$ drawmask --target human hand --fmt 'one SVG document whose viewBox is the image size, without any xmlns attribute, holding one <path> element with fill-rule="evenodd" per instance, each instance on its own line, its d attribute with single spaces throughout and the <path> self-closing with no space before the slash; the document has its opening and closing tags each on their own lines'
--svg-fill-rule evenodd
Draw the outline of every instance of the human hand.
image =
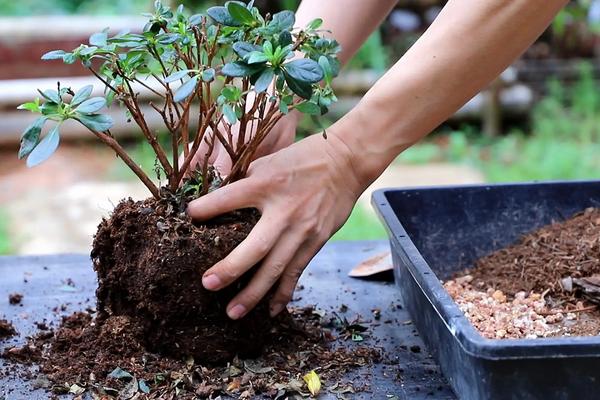
<svg viewBox="0 0 600 400">
<path fill-rule="evenodd" d="M 241 318 L 253 308 L 278 281 L 278 286 L 271 300 L 271 316 L 278 314 L 290 300 L 300 275 L 309 262 L 325 243 L 346 221 L 358 197 L 366 187 L 352 168 L 351 154 L 345 144 L 330 129 L 327 140 L 320 135 L 313 135 L 275 153 L 256 160 L 251 165 L 246 178 L 225 186 L 191 202 L 188 207 L 189 215 L 198 220 L 206 220 L 230 211 L 243 208 L 256 208 L 262 213 L 261 218 L 245 240 L 224 259 L 205 272 L 202 279 L 204 287 L 210 290 L 219 290 L 229 285 L 255 265 L 261 264 L 249 284 L 228 304 L 227 313 L 231 319 Z"/>
</svg>

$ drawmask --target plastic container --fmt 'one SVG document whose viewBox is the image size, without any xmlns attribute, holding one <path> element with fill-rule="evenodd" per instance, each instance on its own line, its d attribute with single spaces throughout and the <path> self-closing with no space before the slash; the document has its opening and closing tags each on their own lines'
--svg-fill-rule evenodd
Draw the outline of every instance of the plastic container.
<svg viewBox="0 0 600 400">
<path fill-rule="evenodd" d="M 600 399 L 600 336 L 527 339 L 486 339 L 477 332 L 439 282 L 456 271 L 472 266 L 473 260 L 516 241 L 522 235 L 554 221 L 560 221 L 588 207 L 600 207 L 600 181 L 580 182 L 558 182 L 379 190 L 373 194 L 372 202 L 387 229 L 390 238 L 395 278 L 404 302 L 426 345 L 437 360 L 459 399 Z"/>
</svg>

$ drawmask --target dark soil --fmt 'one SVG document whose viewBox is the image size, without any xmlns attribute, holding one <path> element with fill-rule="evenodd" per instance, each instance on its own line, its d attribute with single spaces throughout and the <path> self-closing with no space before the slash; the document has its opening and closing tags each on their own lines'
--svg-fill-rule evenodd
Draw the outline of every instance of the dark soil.
<svg viewBox="0 0 600 400">
<path fill-rule="evenodd" d="M 348 370 L 381 361 L 381 350 L 368 346 L 335 344 L 332 329 L 339 329 L 341 341 L 368 328 L 333 316 L 326 318 L 311 308 L 282 313 L 276 318 L 269 318 L 268 297 L 240 321 L 230 321 L 225 312 L 227 304 L 251 278 L 253 269 L 228 288 L 217 292 L 206 291 L 201 284 L 202 274 L 229 253 L 247 236 L 260 216 L 255 210 L 241 210 L 203 224 L 194 224 L 177 201 L 147 199 L 141 202 L 121 201 L 109 219 L 103 220 L 94 239 L 92 258 L 98 281 L 96 311 L 78 312 L 63 318 L 56 331 L 43 330 L 21 347 L 8 348 L 1 357 L 25 365 L 38 364 L 42 377 L 34 375 L 29 368 L 9 370 L 30 381 L 41 379 L 48 383 L 44 387 L 57 394 L 68 393 L 79 395 L 88 392 L 99 398 L 181 399 L 212 398 L 222 394 L 245 399 L 260 395 L 272 398 L 284 398 L 294 393 L 307 393 L 302 376 L 312 369 L 316 369 L 324 383 L 330 382 L 328 391 L 339 394 L 362 390 L 361 383 L 355 384 L 341 379 Z"/>
<path fill-rule="evenodd" d="M 14 305 L 16 305 L 21 303 L 23 298 L 23 295 L 19 293 L 13 293 L 8 295 L 9 304 Z"/>
<path fill-rule="evenodd" d="M 555 223 L 522 237 L 518 242 L 513 245 L 497 251 L 477 261 L 474 269 L 468 271 L 474 278 L 474 286 L 485 286 L 500 290 L 509 295 L 513 295 L 519 291 L 543 293 L 548 289 L 551 296 L 564 300 L 572 300 L 572 295 L 562 290 L 561 279 L 567 277 L 578 278 L 591 276 L 600 272 L 600 209 L 589 209 L 563 222 Z"/>
<path fill-rule="evenodd" d="M 361 390 L 361 384 L 342 380 L 343 375 L 350 370 L 381 361 L 381 351 L 372 347 L 356 345 L 336 347 L 331 329 L 335 327 L 334 317 L 322 317 L 311 308 L 303 308 L 277 318 L 274 328 L 265 335 L 267 343 L 262 356 L 257 359 L 243 361 L 235 356 L 226 366 L 214 367 L 202 365 L 192 357 L 178 359 L 156 355 L 144 349 L 144 338 L 139 324 L 132 323 L 127 316 L 110 316 L 99 326 L 89 313 L 80 312 L 64 318 L 56 332 L 42 332 L 25 346 L 8 349 L 2 357 L 23 364 L 38 364 L 42 372 L 52 383 L 47 387 L 57 394 L 83 390 L 108 398 L 129 398 L 137 393 L 139 398 L 156 399 L 172 399 L 178 392 L 177 399 L 213 398 L 223 393 L 238 398 L 248 398 L 260 395 L 272 398 L 307 391 L 301 377 L 307 372 L 316 368 L 324 385 L 331 391 L 352 392 Z M 29 372 L 25 372 L 25 378 L 33 379 Z M 150 390 L 149 396 L 144 393 L 146 388 Z"/>
<path fill-rule="evenodd" d="M 194 224 L 181 207 L 174 201 L 148 199 L 142 202 L 123 201 L 116 207 L 110 219 L 104 220 L 100 225 L 93 244 L 92 257 L 99 284 L 97 295 L 98 325 L 113 329 L 116 320 L 119 326 L 127 325 L 127 335 L 138 335 L 144 347 L 158 353 L 175 357 L 191 356 L 204 364 L 226 363 L 236 356 L 253 357 L 259 355 L 272 324 L 267 298 L 245 317 L 238 321 L 229 320 L 225 311 L 227 304 L 251 278 L 252 270 L 227 288 L 214 293 L 203 288 L 201 281 L 202 274 L 228 254 L 247 236 L 259 217 L 255 210 L 241 210 L 216 219 L 207 224 Z"/>
<path fill-rule="evenodd" d="M 6 338 L 10 337 L 16 334 L 16 331 L 11 322 L 3 319 L 0 319 L 0 340 Z"/>
</svg>

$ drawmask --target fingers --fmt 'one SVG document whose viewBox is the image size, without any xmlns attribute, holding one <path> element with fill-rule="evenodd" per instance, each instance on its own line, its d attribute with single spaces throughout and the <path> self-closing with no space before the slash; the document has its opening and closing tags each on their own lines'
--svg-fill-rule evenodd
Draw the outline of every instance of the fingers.
<svg viewBox="0 0 600 400">
<path fill-rule="evenodd" d="M 270 313 L 271 317 L 278 315 L 286 306 L 291 300 L 298 281 L 303 271 L 311 260 L 323 246 L 326 242 L 316 241 L 312 241 L 301 247 L 296 253 L 290 262 L 282 275 L 277 289 L 270 302 Z"/>
<path fill-rule="evenodd" d="M 221 149 L 221 150 L 214 161 L 212 165 L 216 168 L 220 175 L 223 177 L 227 176 L 231 172 L 232 163 L 231 158 L 225 149 Z"/>
<path fill-rule="evenodd" d="M 304 239 L 303 235 L 296 233 L 288 233 L 279 239 L 277 244 L 262 262 L 260 267 L 250 282 L 235 298 L 231 300 L 227 308 L 227 312 L 230 318 L 234 319 L 238 319 L 242 317 L 250 310 L 255 307 L 258 303 L 267 293 L 280 277 L 292 259 L 297 250 L 301 245 Z"/>
<path fill-rule="evenodd" d="M 259 191 L 255 184 L 248 178 L 227 185 L 205 195 L 189 203 L 187 210 L 188 215 L 197 220 L 207 220 L 217 216 L 237 209 L 254 207 L 258 196 L 254 195 Z"/>
<path fill-rule="evenodd" d="M 202 280 L 204 287 L 209 290 L 218 290 L 227 286 L 237 279 L 255 265 L 259 263 L 270 251 L 278 240 L 283 230 L 282 225 L 277 218 L 270 218 L 269 215 L 263 215 L 245 240 L 236 247 L 228 256 L 204 273 Z"/>
</svg>

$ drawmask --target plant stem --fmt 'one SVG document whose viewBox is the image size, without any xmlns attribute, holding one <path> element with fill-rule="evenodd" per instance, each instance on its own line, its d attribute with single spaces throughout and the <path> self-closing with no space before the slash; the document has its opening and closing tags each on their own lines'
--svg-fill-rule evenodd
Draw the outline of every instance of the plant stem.
<svg viewBox="0 0 600 400">
<path fill-rule="evenodd" d="M 149 190 L 156 199 L 160 199 L 160 191 L 148 176 L 130 157 L 118 142 L 110 135 L 104 132 L 100 132 L 89 128 L 88 129 L 103 142 L 115 151 L 115 152 L 136 175 Z"/>
</svg>

